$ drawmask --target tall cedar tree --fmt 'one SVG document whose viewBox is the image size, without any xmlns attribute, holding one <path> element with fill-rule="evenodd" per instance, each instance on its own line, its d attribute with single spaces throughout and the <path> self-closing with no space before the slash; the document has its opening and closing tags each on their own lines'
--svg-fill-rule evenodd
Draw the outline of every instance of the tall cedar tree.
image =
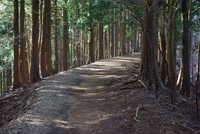
<svg viewBox="0 0 200 134">
<path fill-rule="evenodd" d="M 190 96 L 190 81 L 189 64 L 189 50 L 188 52 L 189 46 L 189 32 L 188 11 L 189 7 L 188 9 L 189 1 L 187 0 L 183 0 L 182 3 L 182 27 L 183 31 L 182 40 L 182 51 L 181 68 L 181 77 L 180 90 L 180 94 L 188 96 Z"/>
<path fill-rule="evenodd" d="M 29 71 L 28 66 L 27 53 L 25 47 L 26 47 L 25 36 L 24 24 L 25 20 L 24 21 L 25 15 L 25 5 L 24 0 L 21 0 L 20 5 L 20 69 L 21 81 L 22 85 L 24 85 L 28 83 L 29 81 Z"/>
<path fill-rule="evenodd" d="M 169 65 L 168 69 L 169 73 L 170 84 L 170 88 L 173 90 L 174 90 L 176 83 L 176 68 L 175 68 L 176 66 L 175 61 L 174 54 L 173 50 L 175 45 L 174 42 L 173 37 L 174 39 L 174 22 L 173 24 L 174 18 L 174 8 L 175 0 L 169 0 L 169 17 L 168 22 L 169 24 L 167 36 L 167 55 L 168 67 Z"/>
<path fill-rule="evenodd" d="M 46 15 L 45 22 L 46 20 L 46 25 L 44 25 L 44 27 L 46 26 L 45 38 L 43 38 L 43 40 L 45 39 L 46 41 L 46 45 L 45 43 L 46 47 L 46 60 L 45 58 L 46 62 L 47 74 L 49 75 L 54 74 L 52 66 L 51 53 L 51 0 L 45 0 L 45 7 L 47 7 L 43 9 L 45 10 L 46 8 L 45 17 Z"/>
<path fill-rule="evenodd" d="M 122 20 L 120 24 L 120 55 L 124 55 L 125 53 L 124 45 L 125 41 L 124 42 L 125 38 L 125 12 L 124 10 L 122 14 L 121 17 L 122 15 Z"/>
<path fill-rule="evenodd" d="M 67 0 L 63 0 L 64 5 L 63 8 L 62 24 L 63 25 L 62 29 L 63 27 L 62 34 L 62 55 L 61 57 L 62 63 L 61 67 L 62 65 L 62 71 L 68 70 L 69 68 L 69 37 L 68 28 L 69 30 L 68 25 L 68 14 L 66 6 Z"/>
<path fill-rule="evenodd" d="M 54 0 L 54 24 L 55 22 L 54 27 L 54 47 L 55 45 L 54 52 L 54 59 L 55 57 L 54 63 L 54 67 L 55 73 L 58 73 L 59 64 L 58 61 L 59 60 L 58 57 L 58 25 L 57 27 L 58 22 L 57 19 L 58 21 L 57 17 L 58 13 L 57 8 L 57 0 Z"/>
<path fill-rule="evenodd" d="M 166 46 L 165 31 L 164 23 L 165 19 L 165 12 L 164 12 L 165 10 L 164 1 L 159 1 L 159 28 L 160 26 L 159 33 L 159 44 L 163 54 L 160 54 L 159 58 L 160 66 L 160 76 L 163 83 L 165 83 L 166 75 L 166 67 L 164 59 L 166 58 Z"/>
<path fill-rule="evenodd" d="M 19 15 L 17 14 L 19 14 L 18 5 L 18 0 L 14 0 L 14 23 L 13 21 L 14 27 L 14 63 L 13 68 L 14 72 L 13 77 L 14 77 L 13 86 L 14 89 L 20 87 L 21 85 L 19 71 L 20 73 L 19 64 L 19 26 L 18 19 Z"/>
<path fill-rule="evenodd" d="M 89 26 L 90 32 L 90 36 L 89 34 L 90 38 L 89 36 L 90 40 L 89 38 L 88 54 L 88 59 L 87 63 L 91 63 L 95 62 L 95 57 L 94 52 L 95 54 L 94 49 L 94 26 L 92 25 L 93 21 L 92 17 L 92 13 L 90 10 L 90 14 L 89 12 L 91 21 Z M 92 4 L 90 3 L 89 2 L 89 6 L 92 7 Z"/>
<path fill-rule="evenodd" d="M 114 23 L 112 21 L 111 26 L 111 57 L 114 57 Z M 114 10 L 112 11 L 113 13 L 114 15 Z"/>
<path fill-rule="evenodd" d="M 99 22 L 99 28 L 98 26 L 99 30 L 98 29 L 99 33 L 98 36 L 99 34 L 99 60 L 103 59 L 104 58 L 103 49 L 103 24 L 101 19 Z M 106 36 L 106 35 L 105 34 L 105 36 Z"/>
<path fill-rule="evenodd" d="M 49 48 L 49 42 L 50 44 L 49 40 L 50 36 L 49 37 L 50 33 L 47 31 L 49 31 L 48 28 L 50 26 L 48 26 L 50 22 L 48 22 L 48 19 L 49 15 L 47 14 L 50 14 L 49 9 L 49 0 L 44 0 L 44 4 L 43 19 L 43 35 L 41 50 L 41 73 L 42 77 L 48 77 L 46 76 L 50 75 L 48 71 L 47 73 L 47 63 L 48 59 L 46 59 L 51 57 L 47 57 L 48 55 L 47 56 L 47 51 L 50 51 L 48 50 Z"/>
<path fill-rule="evenodd" d="M 145 3 L 145 10 L 144 8 L 145 13 L 143 21 L 144 26 L 143 27 L 143 35 L 142 42 L 141 59 L 140 72 L 142 81 L 143 80 L 149 80 L 149 83 L 147 84 L 151 85 L 154 79 L 155 87 L 155 95 L 157 94 L 157 90 L 159 87 L 162 91 L 165 88 L 158 74 L 157 67 L 156 45 L 157 41 L 156 42 L 155 35 L 157 34 L 155 25 L 156 21 L 156 16 L 155 18 L 156 12 L 156 6 L 155 2 L 147 0 L 145 0 L 144 5 Z M 149 8 L 150 7 L 152 8 Z"/>
<path fill-rule="evenodd" d="M 33 20 L 32 25 L 32 50 L 31 55 L 32 53 L 31 62 L 30 77 L 30 81 L 33 83 L 37 82 L 40 78 L 39 72 L 38 55 L 38 45 L 39 29 L 39 13 L 38 15 L 39 9 L 39 0 L 32 0 L 32 22 Z"/>
</svg>

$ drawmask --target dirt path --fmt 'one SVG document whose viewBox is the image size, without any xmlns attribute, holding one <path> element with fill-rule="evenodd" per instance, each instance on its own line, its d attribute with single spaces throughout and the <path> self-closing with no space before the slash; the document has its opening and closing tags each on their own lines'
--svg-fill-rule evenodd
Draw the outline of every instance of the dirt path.
<svg viewBox="0 0 200 134">
<path fill-rule="evenodd" d="M 54 134 L 56 133 L 60 134 L 75 133 L 86 133 L 91 132 L 93 133 L 102 131 L 110 131 L 109 128 L 105 128 L 108 130 L 104 130 L 100 128 L 95 129 L 93 125 L 98 124 L 112 117 L 113 113 L 109 111 L 110 106 L 102 106 L 101 101 L 106 101 L 106 94 L 114 94 L 113 88 L 118 82 L 116 81 L 121 81 L 129 75 L 127 69 L 126 65 L 134 64 L 134 62 L 139 62 L 139 54 L 135 54 L 135 58 L 132 56 L 114 57 L 116 58 L 102 60 L 89 65 L 83 66 L 75 69 L 60 73 L 41 82 L 34 84 L 37 88 L 38 92 L 35 102 L 27 112 L 21 117 L 14 121 L 1 132 L 4 133 L 16 133 L 25 134 L 29 133 L 34 134 L 50 133 Z M 114 129 L 110 125 L 110 129 Z M 106 105 L 112 105 L 111 103 Z M 103 127 L 109 127 L 107 126 L 101 126 Z"/>
<path fill-rule="evenodd" d="M 180 99 L 176 104 L 180 111 L 174 110 L 172 111 L 171 106 L 156 99 L 153 94 L 153 90 L 148 91 L 138 82 L 121 86 L 123 82 L 132 77 L 133 78 L 138 76 L 139 69 L 140 55 L 138 52 L 133 55 L 129 55 L 101 60 L 89 65 L 86 65 L 81 67 L 57 74 L 33 85 L 32 88 L 38 91 L 33 104 L 27 112 L 20 117 L 13 121 L 0 132 L 3 134 L 12 134 L 16 133 L 21 134 L 98 134 L 130 134 L 134 133 L 149 134 L 157 134 L 161 133 L 166 134 L 183 133 L 187 134 L 196 133 L 200 133 L 200 122 L 195 120 L 195 110 L 193 104 L 185 100 Z M 158 97 L 161 99 L 165 97 L 164 95 Z M 127 90 L 118 90 L 122 88 Z"/>
</svg>

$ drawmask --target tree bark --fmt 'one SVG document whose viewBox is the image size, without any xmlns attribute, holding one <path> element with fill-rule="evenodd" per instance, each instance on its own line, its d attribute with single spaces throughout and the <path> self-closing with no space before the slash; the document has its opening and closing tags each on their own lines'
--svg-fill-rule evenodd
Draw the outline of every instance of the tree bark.
<svg viewBox="0 0 200 134">
<path fill-rule="evenodd" d="M 115 56 L 118 56 L 118 22 L 117 15 L 115 15 Z M 116 13 L 116 8 L 115 11 Z"/>
<path fill-rule="evenodd" d="M 99 30 L 98 29 L 99 32 L 99 60 L 103 59 L 104 58 L 103 49 L 103 24 L 101 19 L 99 22 L 99 28 L 98 26 Z"/>
<path fill-rule="evenodd" d="M 143 23 L 143 36 L 142 41 L 141 60 L 141 66 L 140 71 L 141 75 L 141 79 L 146 81 L 147 80 L 150 82 L 147 84 L 151 85 L 154 79 L 155 87 L 155 95 L 157 94 L 157 90 L 159 87 L 162 91 L 165 88 L 158 74 L 157 61 L 156 50 L 157 52 L 157 48 L 156 42 L 157 44 L 157 38 L 155 38 L 157 32 L 155 24 L 156 22 L 156 16 L 155 18 L 156 12 L 156 4 L 152 1 L 145 0 L 145 10 L 144 10 L 146 15 L 144 16 Z M 152 8 L 149 8 L 150 7 Z"/>
<path fill-rule="evenodd" d="M 59 64 L 58 59 L 59 61 L 58 56 L 58 33 L 57 35 L 58 31 L 58 28 L 57 27 L 58 23 L 57 18 L 58 13 L 57 12 L 57 0 L 54 0 L 54 24 L 55 22 L 54 27 L 54 47 L 55 45 L 54 52 L 54 59 L 55 57 L 54 61 L 54 65 L 55 73 L 58 73 Z"/>
<path fill-rule="evenodd" d="M 169 72 L 170 86 L 171 89 L 174 90 L 176 85 L 176 67 L 175 60 L 177 59 L 174 59 L 174 48 L 175 46 L 173 38 L 174 40 L 174 22 L 172 21 L 176 21 L 174 19 L 174 7 L 173 7 L 175 3 L 175 1 L 174 0 L 170 0 L 169 3 L 170 4 L 169 9 L 169 26 L 167 36 L 167 59 L 169 68 L 168 69 Z"/>
<path fill-rule="evenodd" d="M 43 39 L 47 40 L 46 41 L 46 60 L 45 58 L 46 62 L 47 74 L 50 75 L 52 75 L 54 73 L 53 70 L 52 66 L 51 53 L 51 0 L 45 0 L 45 3 L 44 1 L 45 6 L 44 11 L 46 8 L 46 11 L 44 15 L 46 15 L 45 22 L 46 20 L 46 31 L 45 35 Z"/>
<path fill-rule="evenodd" d="M 20 5 L 20 69 L 21 81 L 22 85 L 24 85 L 28 83 L 29 81 L 29 73 L 27 57 L 25 46 L 26 46 L 25 38 L 26 34 L 25 36 L 24 24 L 25 20 L 24 21 L 25 15 L 25 9 L 24 0 L 21 0 Z"/>
<path fill-rule="evenodd" d="M 159 28 L 160 26 L 159 33 L 159 45 L 163 54 L 163 55 L 159 52 L 160 53 L 159 56 L 160 54 L 159 58 L 160 62 L 159 60 L 160 66 L 160 76 L 163 83 L 165 83 L 166 77 L 166 65 L 164 60 L 166 57 L 166 42 L 165 35 L 166 37 L 165 32 L 164 22 L 165 20 L 165 15 L 164 13 L 165 9 L 163 3 L 165 2 L 161 1 L 159 3 Z"/>
<path fill-rule="evenodd" d="M 124 45 L 125 41 L 125 10 L 122 14 L 122 20 L 120 26 L 120 55 L 124 55 L 125 53 Z"/>
<path fill-rule="evenodd" d="M 32 43 L 31 62 L 30 77 L 30 81 L 33 83 L 38 82 L 36 81 L 40 80 L 39 70 L 38 57 L 38 45 L 39 29 L 39 13 L 38 15 L 39 9 L 39 0 L 32 0 L 32 19 L 33 23 L 32 28 Z"/>
<path fill-rule="evenodd" d="M 47 47 L 48 39 L 48 35 L 46 35 L 50 33 L 47 33 L 47 16 L 48 12 L 47 14 L 48 9 L 47 5 L 48 1 L 44 0 L 44 4 L 43 19 L 43 34 L 42 39 L 43 37 L 41 47 L 41 56 L 40 54 L 41 58 L 40 57 L 41 65 L 40 63 L 41 67 L 41 73 L 42 77 L 46 77 L 48 76 L 47 72 L 46 63 L 47 65 L 46 60 L 47 62 L 46 57 L 47 59 L 46 55 L 46 52 L 48 48 Z"/>
<path fill-rule="evenodd" d="M 110 40 L 111 44 L 111 57 L 114 57 L 114 24 L 115 23 L 111 22 L 111 42 Z M 112 11 L 113 13 L 115 12 L 113 11 Z"/>
<path fill-rule="evenodd" d="M 64 5 L 63 9 L 63 13 L 62 20 L 63 18 L 62 22 L 63 26 L 62 35 L 62 71 L 65 71 L 69 69 L 69 36 L 68 29 L 69 31 L 68 20 L 68 12 L 66 7 L 65 6 L 67 5 Z M 67 0 L 64 0 L 65 4 L 67 3 Z"/>
<path fill-rule="evenodd" d="M 134 29 L 134 33 L 133 37 L 134 35 L 133 39 L 134 37 L 133 42 L 133 46 L 134 44 L 133 50 L 134 48 L 133 52 L 137 52 L 138 51 L 137 48 L 137 31 L 138 30 Z M 137 20 L 134 20 L 134 24 L 136 28 Z"/>
<path fill-rule="evenodd" d="M 180 90 L 179 89 L 180 94 L 188 96 L 190 96 L 190 81 L 189 64 L 189 50 L 188 52 L 189 46 L 189 33 L 188 16 L 188 0 L 183 0 L 182 3 L 182 16 L 183 20 L 182 25 L 183 25 L 182 30 L 183 28 L 182 43 L 182 54 L 181 65 L 182 63 L 181 69 L 182 73 L 181 77 Z"/>
<path fill-rule="evenodd" d="M 93 49 L 94 45 L 94 35 L 93 37 L 94 33 L 94 29 L 91 23 L 90 28 L 90 38 L 88 50 L 88 62 L 86 63 L 91 63 L 95 62 L 94 53 L 94 47 Z"/>
<path fill-rule="evenodd" d="M 20 73 L 19 64 L 19 29 L 18 16 L 19 18 L 18 12 L 19 14 L 18 5 L 18 0 L 14 0 L 14 22 L 13 20 L 14 26 L 14 60 L 13 69 L 14 71 L 13 75 L 14 79 L 13 84 L 13 89 L 20 87 L 21 85 L 19 71 Z"/>
</svg>

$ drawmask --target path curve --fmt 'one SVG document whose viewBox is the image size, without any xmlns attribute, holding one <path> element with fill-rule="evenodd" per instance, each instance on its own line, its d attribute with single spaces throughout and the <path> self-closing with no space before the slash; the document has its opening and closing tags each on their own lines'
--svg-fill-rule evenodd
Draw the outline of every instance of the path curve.
<svg viewBox="0 0 200 134">
<path fill-rule="evenodd" d="M 90 133 L 116 133 L 115 127 L 115 122 L 110 126 L 105 123 L 100 123 L 118 114 L 107 108 L 111 105 L 106 103 L 106 99 L 108 99 L 106 95 L 115 93 L 114 89 L 117 87 L 118 82 L 130 76 L 130 71 L 127 70 L 130 65 L 138 64 L 140 60 L 140 53 L 136 53 L 133 55 L 129 55 L 116 57 L 108 59 L 104 59 L 91 64 L 80 67 L 49 77 L 42 81 L 34 84 L 38 92 L 36 97 L 35 102 L 31 107 L 24 115 L 12 122 L 6 127 L 5 127 L 1 133 L 11 134 L 15 133 L 24 134 L 57 134 Z"/>
</svg>

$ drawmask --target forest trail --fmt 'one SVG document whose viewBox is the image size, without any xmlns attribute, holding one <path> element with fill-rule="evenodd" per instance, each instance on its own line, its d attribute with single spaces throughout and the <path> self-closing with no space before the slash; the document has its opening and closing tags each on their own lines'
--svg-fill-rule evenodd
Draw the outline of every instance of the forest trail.
<svg viewBox="0 0 200 134">
<path fill-rule="evenodd" d="M 179 113 L 175 110 L 171 112 L 171 107 L 155 99 L 153 94 L 153 90 L 148 91 L 138 82 L 122 86 L 123 83 L 131 78 L 137 78 L 139 71 L 140 53 L 132 54 L 101 60 L 94 63 L 63 72 L 47 78 L 40 82 L 34 84 L 31 88 L 38 91 L 37 92 L 33 103 L 25 113 L 15 120 L 12 121 L 0 131 L 0 133 L 5 134 L 66 134 L 126 134 L 139 133 L 143 134 L 150 133 L 148 134 L 159 133 L 184 133 L 188 134 L 195 133 L 199 133 L 200 127 L 194 123 L 193 118 L 187 116 L 189 112 L 194 112 L 187 108 L 192 106 L 181 101 L 182 105 L 177 104 L 177 105 L 182 113 Z M 119 90 L 123 88 L 127 90 Z"/>
<path fill-rule="evenodd" d="M 103 105 L 106 101 L 110 95 L 114 95 L 116 85 L 121 81 L 129 76 L 130 71 L 127 71 L 127 67 L 132 64 L 139 64 L 140 58 L 140 53 L 135 53 L 137 54 L 117 57 L 112 58 L 108 59 L 104 59 L 91 64 L 80 67 L 64 72 L 62 72 L 54 76 L 47 78 L 41 82 L 35 83 L 37 94 L 35 101 L 28 111 L 19 118 L 9 124 L 2 132 L 2 133 L 39 134 L 45 133 L 52 134 L 58 133 L 56 134 L 87 133 L 89 132 L 94 133 L 105 133 L 102 131 L 108 132 L 115 129 L 110 126 L 106 126 L 109 124 L 104 124 L 103 128 L 98 128 L 94 129 L 93 127 L 111 118 L 114 118 L 115 114 L 112 113 L 110 107 L 115 107 L 114 102 L 110 102 L 110 104 Z M 110 129 L 104 128 L 106 127 L 111 127 Z"/>
</svg>

